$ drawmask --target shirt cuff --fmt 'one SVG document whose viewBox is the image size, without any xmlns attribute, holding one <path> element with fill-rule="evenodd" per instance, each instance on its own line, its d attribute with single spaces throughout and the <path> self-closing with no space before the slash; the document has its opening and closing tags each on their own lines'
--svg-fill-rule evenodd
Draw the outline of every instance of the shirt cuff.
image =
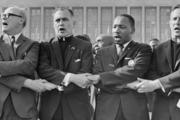
<svg viewBox="0 0 180 120">
<path fill-rule="evenodd" d="M 161 89 L 164 93 L 166 92 L 164 87 L 161 83 L 159 79 L 154 80 L 157 81 L 157 82 L 159 85 Z"/>
<path fill-rule="evenodd" d="M 68 86 L 70 83 L 70 81 L 69 80 L 72 74 L 73 73 L 67 73 L 64 78 L 61 84 L 64 86 Z"/>
</svg>

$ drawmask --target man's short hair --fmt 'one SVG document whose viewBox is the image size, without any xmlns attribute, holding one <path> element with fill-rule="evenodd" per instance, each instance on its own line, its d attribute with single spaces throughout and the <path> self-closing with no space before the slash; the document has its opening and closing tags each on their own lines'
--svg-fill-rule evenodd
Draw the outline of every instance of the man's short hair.
<svg viewBox="0 0 180 120">
<path fill-rule="evenodd" d="M 150 43 L 151 41 L 155 41 L 159 42 L 160 41 L 156 38 L 152 38 L 154 39 L 150 39 Z"/>
<path fill-rule="evenodd" d="M 180 4 L 175 5 L 172 9 L 172 11 L 177 10 L 175 9 L 180 9 Z"/>
<path fill-rule="evenodd" d="M 73 13 L 72 9 L 71 9 L 67 7 L 59 7 L 61 8 L 57 8 L 53 14 L 53 18 L 55 14 L 59 11 L 63 11 L 67 10 L 70 14 L 73 18 L 74 17 L 74 13 Z"/>
<path fill-rule="evenodd" d="M 127 14 L 121 14 L 120 16 L 128 18 L 129 21 L 132 29 L 135 31 L 135 21 L 133 17 L 131 15 Z"/>
</svg>

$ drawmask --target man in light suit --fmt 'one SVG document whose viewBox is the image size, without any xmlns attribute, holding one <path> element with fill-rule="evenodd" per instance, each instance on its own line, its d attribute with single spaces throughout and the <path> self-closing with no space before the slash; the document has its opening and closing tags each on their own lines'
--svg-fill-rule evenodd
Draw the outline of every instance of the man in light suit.
<svg viewBox="0 0 180 120">
<path fill-rule="evenodd" d="M 51 39 L 49 43 L 42 43 L 40 49 L 40 60 L 38 68 L 38 72 L 41 78 L 45 79 L 50 82 L 59 86 L 59 91 L 57 90 L 48 91 L 43 93 L 41 98 L 40 119 L 45 120 L 91 120 L 91 113 L 92 107 L 91 107 L 89 98 L 88 91 L 83 85 L 88 84 L 87 79 L 85 74 L 79 74 L 88 72 L 87 73 L 91 72 L 92 66 L 92 46 L 90 42 L 82 40 L 76 37 L 74 37 L 72 32 L 74 25 L 74 15 L 71 9 L 65 8 L 59 8 L 54 14 L 53 23 L 54 21 L 54 28 L 56 35 L 55 37 Z"/>
<path fill-rule="evenodd" d="M 143 77 L 148 69 L 150 61 L 151 55 L 151 47 L 145 44 L 138 43 L 132 40 L 132 36 L 135 31 L 135 22 L 132 16 L 127 14 L 123 14 L 118 16 L 114 19 L 113 27 L 112 31 L 114 39 L 115 44 L 111 46 L 100 49 L 97 53 L 95 62 L 94 71 L 95 75 L 89 75 L 88 78 L 89 80 L 94 82 L 99 90 L 97 97 L 96 107 L 95 114 L 95 120 L 149 120 L 148 114 L 146 98 L 144 94 L 138 94 L 135 87 L 138 83 L 136 81 L 137 77 Z"/>
<path fill-rule="evenodd" d="M 39 44 L 33 41 L 26 37 L 22 33 L 24 28 L 26 24 L 26 18 L 24 10 L 18 7 L 8 7 L 1 16 L 2 24 L 2 30 L 4 34 L 0 38 L 0 94 L 0 120 L 36 120 L 38 112 L 37 113 L 36 98 L 36 92 L 34 91 L 41 92 L 47 90 L 55 89 L 56 85 L 49 83 L 44 80 L 38 79 L 40 80 L 33 80 L 35 71 L 37 65 L 38 59 Z"/>
<path fill-rule="evenodd" d="M 171 32 L 171 39 L 159 45 L 154 51 L 152 67 L 148 75 L 151 80 L 147 80 L 139 78 L 138 80 L 141 82 L 138 86 L 138 92 L 142 93 L 155 91 L 156 93 L 154 105 L 152 113 L 152 120 L 179 120 L 180 118 L 180 93 L 178 89 L 176 88 L 180 87 L 180 5 L 176 5 L 172 10 L 172 11 L 170 15 L 170 19 L 169 23 Z"/>
</svg>

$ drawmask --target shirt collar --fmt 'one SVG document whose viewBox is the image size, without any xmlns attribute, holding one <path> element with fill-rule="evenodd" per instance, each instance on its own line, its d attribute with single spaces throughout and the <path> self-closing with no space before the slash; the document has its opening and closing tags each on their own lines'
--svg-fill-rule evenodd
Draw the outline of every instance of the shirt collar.
<svg viewBox="0 0 180 120">
<path fill-rule="evenodd" d="M 9 35 L 10 38 L 12 38 L 12 36 L 16 37 L 15 38 L 15 43 L 19 37 L 21 34 L 22 33 L 20 33 L 15 35 Z"/>
<path fill-rule="evenodd" d="M 125 50 L 125 49 L 129 44 L 132 40 L 130 40 L 130 41 L 124 44 L 123 45 L 123 50 Z M 116 45 L 117 47 L 117 44 Z"/>
</svg>

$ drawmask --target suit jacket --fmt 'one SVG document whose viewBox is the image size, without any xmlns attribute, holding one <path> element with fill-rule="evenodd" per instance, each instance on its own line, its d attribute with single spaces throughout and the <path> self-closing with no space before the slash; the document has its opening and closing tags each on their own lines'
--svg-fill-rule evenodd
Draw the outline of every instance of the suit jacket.
<svg viewBox="0 0 180 120">
<path fill-rule="evenodd" d="M 38 69 L 38 72 L 41 78 L 48 80 L 48 81 L 58 85 L 59 86 L 67 72 L 72 73 L 82 73 L 91 72 L 92 66 L 92 59 L 91 44 L 88 42 L 79 39 L 75 37 L 71 37 L 71 40 L 65 51 L 65 63 L 63 63 L 63 60 L 60 45 L 57 38 L 53 38 L 50 42 L 51 43 L 43 43 L 41 44 L 40 55 L 40 61 Z M 87 89 L 83 89 L 79 87 L 74 84 L 70 83 L 67 87 L 65 87 L 63 92 L 59 92 L 56 90 L 49 91 L 42 94 L 41 102 L 40 115 L 40 119 L 45 120 L 51 120 L 61 100 L 63 112 L 63 120 L 90 120 L 91 114 L 91 107 L 89 102 L 89 98 Z"/>
<path fill-rule="evenodd" d="M 2 115 L 2 111 L 4 103 L 8 95 L 10 95 L 16 112 L 20 117 L 25 118 L 31 118 L 35 116 L 37 116 L 36 101 L 36 93 L 33 91 L 29 89 L 23 87 L 24 81 L 29 78 L 34 80 L 34 73 L 37 65 L 39 48 L 39 44 L 27 38 L 21 34 L 17 40 L 18 48 L 17 46 L 16 52 L 16 56 L 14 56 L 9 38 L 5 35 L 2 35 L 0 39 L 0 76 L 1 74 L 0 81 L 0 115 Z"/>
<path fill-rule="evenodd" d="M 122 112 L 126 120 L 149 120 L 148 115 L 146 99 L 144 95 L 145 94 L 140 94 L 135 91 L 136 90 L 131 90 L 126 87 L 126 84 L 137 80 L 137 77 L 143 77 L 145 72 L 148 70 L 149 65 L 151 57 L 151 50 L 150 46 L 143 44 L 137 43 L 133 41 L 131 41 L 125 49 L 119 59 L 118 59 L 115 45 L 108 47 L 105 48 L 101 50 L 97 53 L 96 60 L 94 68 L 94 72 L 100 74 L 100 83 L 96 87 L 100 88 L 100 92 L 97 96 L 97 104 L 95 114 L 95 119 L 98 120 L 115 120 L 116 117 L 119 109 L 122 109 Z"/>
<path fill-rule="evenodd" d="M 156 89 L 156 94 L 153 113 L 152 115 L 152 119 L 155 120 L 169 120 L 170 116 L 172 120 L 179 120 L 180 118 L 180 109 L 176 106 L 178 101 L 180 97 L 180 94 L 172 92 L 170 95 L 168 95 L 169 91 L 170 91 L 175 88 L 180 86 L 180 51 L 178 51 L 176 60 L 174 60 L 174 65 L 172 61 L 173 56 L 172 51 L 172 40 L 169 40 L 159 45 L 155 50 L 153 56 L 153 61 L 151 70 L 149 73 L 149 78 L 154 79 L 159 79 L 162 85 L 165 89 L 165 94 L 161 89 L 157 90 Z"/>
</svg>

